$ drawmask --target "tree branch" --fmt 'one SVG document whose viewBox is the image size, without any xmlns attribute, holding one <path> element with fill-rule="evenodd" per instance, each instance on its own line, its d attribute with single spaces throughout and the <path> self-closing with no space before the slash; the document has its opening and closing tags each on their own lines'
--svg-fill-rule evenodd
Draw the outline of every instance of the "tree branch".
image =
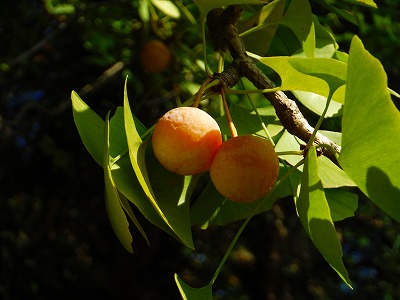
<svg viewBox="0 0 400 300">
<path fill-rule="evenodd" d="M 275 87 L 274 83 L 260 70 L 252 59 L 247 55 L 245 47 L 236 27 L 236 24 L 243 10 L 240 5 L 233 5 L 223 9 L 216 9 L 209 12 L 207 19 L 207 23 L 210 34 L 210 37 L 214 44 L 216 51 L 224 52 L 228 49 L 233 59 L 232 64 L 221 73 L 215 73 L 214 76 L 220 79 L 224 86 L 229 88 L 235 86 L 239 81 L 241 77 L 245 77 L 251 81 L 257 89 L 270 89 Z M 264 96 L 268 99 L 275 109 L 276 113 L 282 124 L 288 132 L 296 136 L 306 143 L 307 143 L 313 133 L 314 129 L 305 118 L 300 111 L 295 101 L 289 99 L 283 91 L 265 92 Z M 340 146 L 318 132 L 313 142 L 314 145 L 328 145 L 338 153 L 340 152 Z M 337 163 L 335 156 L 325 148 L 323 153 L 334 162 Z"/>
</svg>

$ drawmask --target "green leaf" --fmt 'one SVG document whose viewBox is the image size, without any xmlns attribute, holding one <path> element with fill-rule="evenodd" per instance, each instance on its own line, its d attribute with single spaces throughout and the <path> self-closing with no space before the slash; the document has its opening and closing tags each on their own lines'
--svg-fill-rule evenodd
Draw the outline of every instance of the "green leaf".
<svg viewBox="0 0 400 300">
<path fill-rule="evenodd" d="M 269 1 L 265 0 L 217 0 L 219 1 L 211 0 L 193 0 L 195 4 L 199 7 L 200 13 L 205 17 L 210 10 L 221 7 L 230 5 L 243 4 L 265 4 Z"/>
<path fill-rule="evenodd" d="M 183 299 L 184 300 L 211 300 L 213 299 L 212 290 L 212 284 L 211 282 L 207 285 L 203 287 L 199 288 L 194 288 L 185 283 L 176 273 L 174 277 L 178 288 Z"/>
<path fill-rule="evenodd" d="M 104 152 L 103 163 L 105 184 L 106 198 L 106 210 L 113 229 L 116 235 L 125 249 L 129 252 L 133 253 L 132 244 L 132 238 L 131 234 L 129 230 L 129 224 L 125 214 L 122 208 L 118 192 L 112 177 L 109 161 L 109 133 L 110 129 L 109 124 L 109 114 L 107 114 L 106 119 L 104 133 Z"/>
<path fill-rule="evenodd" d="M 330 211 L 333 222 L 339 221 L 353 216 L 358 206 L 358 198 L 357 194 L 356 194 L 339 189 L 325 189 L 325 194 Z"/>
<path fill-rule="evenodd" d="M 294 90 L 312 92 L 323 96 L 327 98 L 331 92 L 337 91 L 333 95 L 332 99 L 340 103 L 344 103 L 344 85 L 346 78 L 346 64 L 335 59 L 323 58 L 284 57 L 264 57 L 259 60 L 264 64 L 275 70 L 281 78 L 282 83 L 279 89 L 282 90 Z"/>
<path fill-rule="evenodd" d="M 302 104 L 315 113 L 321 116 L 326 106 L 327 98 L 323 96 L 311 92 L 299 91 L 291 91 L 295 96 Z M 341 115 L 342 104 L 335 101 L 331 100 L 327 111 L 324 117 L 332 117 L 336 116 Z"/>
<path fill-rule="evenodd" d="M 261 56 L 265 55 L 269 48 L 278 26 L 277 22 L 283 15 L 285 4 L 285 0 L 277 0 L 269 3 L 260 10 L 253 16 L 245 21 L 240 22 L 237 26 L 238 30 L 241 34 L 243 41 L 246 46 L 246 50 Z"/>
<path fill-rule="evenodd" d="M 190 199 L 200 175 L 192 176 L 183 176 L 172 173 L 164 168 L 155 157 L 151 144 L 149 143 L 146 153 L 146 165 L 150 180 L 151 185 L 153 189 L 157 203 L 161 210 L 167 218 L 169 226 L 172 230 L 174 235 L 186 246 L 189 248 L 194 249 L 191 227 L 189 208 L 190 204 Z"/>
<path fill-rule="evenodd" d="M 155 6 L 166 15 L 173 18 L 178 19 L 180 18 L 180 12 L 176 5 L 170 1 L 166 0 L 151 0 L 151 1 L 153 4 Z"/>
<path fill-rule="evenodd" d="M 319 22 L 318 17 L 313 15 L 313 21 L 315 29 L 316 42 L 315 48 L 314 57 L 319 57 L 332 58 L 336 52 L 339 47 L 335 40 L 334 36 L 322 25 Z"/>
<path fill-rule="evenodd" d="M 164 221 L 156 211 L 153 206 L 148 199 L 143 190 L 135 174 L 130 161 L 128 155 L 121 156 L 121 158 L 114 162 L 111 168 L 111 174 L 116 187 L 125 197 L 135 205 L 144 216 L 149 221 L 171 235 L 175 236 L 172 230 Z"/>
<path fill-rule="evenodd" d="M 373 0 L 343 0 L 343 1 L 358 5 L 370 7 L 375 8 L 377 8 L 377 6 L 374 2 Z"/>
<path fill-rule="evenodd" d="M 259 202 L 264 200 L 264 197 L 253 203 L 237 203 L 226 199 L 218 193 L 211 181 L 210 182 L 193 205 L 191 209 L 191 216 L 193 225 L 197 224 L 205 228 L 210 224 L 214 224 L 222 226 L 233 222 L 247 218 L 259 203 Z M 264 202 L 262 206 L 254 214 L 258 214 L 271 209 L 275 200 L 289 195 L 293 195 L 293 191 L 296 191 L 300 176 L 300 172 L 295 172 L 291 175 L 290 180 L 283 181 L 268 197 L 268 200 Z M 279 178 L 283 176 L 286 172 L 285 168 L 281 166 Z"/>
<path fill-rule="evenodd" d="M 319 160 L 319 168 L 320 172 L 319 172 L 322 183 L 324 188 L 336 188 L 346 186 L 351 187 L 356 185 L 345 172 L 341 169 L 329 159 L 323 155 Z"/>
<path fill-rule="evenodd" d="M 347 271 L 342 260 L 343 252 L 334 226 L 322 183 L 319 177 L 316 149 L 313 145 L 309 150 L 306 158 L 301 180 L 301 185 L 299 197 L 295 199 L 296 208 L 300 219 L 307 233 L 310 237 L 314 244 L 327 261 L 343 280 L 347 285 L 352 286 Z"/>
<path fill-rule="evenodd" d="M 300 42 L 303 50 L 307 57 L 314 57 L 315 45 L 315 31 L 313 22 L 313 18 L 310 5 L 308 0 L 292 0 L 283 18 L 278 22 L 288 27 L 293 31 L 297 38 Z"/>
<path fill-rule="evenodd" d="M 78 130 L 80 136 L 84 145 L 90 154 L 99 165 L 103 166 L 104 137 L 104 121 L 81 99 L 75 91 L 72 91 L 71 96 L 73 112 L 73 116 L 75 124 Z"/>
<path fill-rule="evenodd" d="M 209 181 L 205 188 L 202 191 L 200 195 L 196 200 L 192 206 L 190 210 L 191 216 L 190 214 L 191 224 L 194 225 L 200 225 L 202 229 L 206 229 L 218 213 L 222 206 L 224 201 L 227 201 L 226 198 L 219 193 L 211 181 Z"/>
<path fill-rule="evenodd" d="M 131 164 L 141 187 L 152 205 L 154 209 L 165 223 L 171 230 L 178 238 L 184 244 L 190 248 L 194 248 L 190 227 L 189 210 L 189 199 L 197 177 L 187 176 L 186 177 L 173 174 L 164 169 L 156 160 L 152 151 L 146 151 L 147 145 L 143 143 L 137 130 L 128 100 L 126 83 L 125 81 L 124 100 L 124 120 Z"/>
<path fill-rule="evenodd" d="M 148 176 L 145 163 L 145 147 L 141 147 L 143 142 L 136 128 L 133 116 L 131 111 L 127 94 L 127 81 L 125 81 L 124 94 L 124 123 L 125 131 L 128 147 L 130 160 L 134 171 L 138 180 L 146 195 L 156 210 L 162 218 L 168 225 L 168 220 L 158 206 L 153 193 Z"/>
<path fill-rule="evenodd" d="M 109 150 L 109 154 L 112 158 L 117 159 L 121 155 L 126 154 L 128 149 L 127 139 L 124 128 L 124 115 L 123 108 L 119 106 L 116 110 L 113 117 L 110 120 L 110 134 L 109 141 L 110 145 Z"/>
<path fill-rule="evenodd" d="M 364 49 L 362 43 L 358 37 L 354 37 L 352 41 L 349 56 L 347 85 L 342 124 L 342 148 L 339 158 L 339 162 L 344 171 L 348 174 L 357 185 L 374 203 L 395 220 L 400 221 L 400 178 L 399 174 L 400 166 L 400 114 L 391 99 L 387 86 L 387 76 L 380 62 Z"/>
<path fill-rule="evenodd" d="M 230 108 L 230 113 L 232 118 L 234 122 L 239 135 L 254 134 L 266 137 L 266 135 L 262 125 L 255 111 L 251 109 L 247 109 L 239 105 L 231 103 Z M 272 137 L 276 136 L 279 133 L 284 129 L 275 113 L 275 109 L 271 106 L 267 106 L 269 107 L 257 108 L 257 110 L 262 120 L 266 126 L 268 131 Z M 216 119 L 220 127 L 222 133 L 230 136 L 231 134 L 225 115 Z"/>
</svg>

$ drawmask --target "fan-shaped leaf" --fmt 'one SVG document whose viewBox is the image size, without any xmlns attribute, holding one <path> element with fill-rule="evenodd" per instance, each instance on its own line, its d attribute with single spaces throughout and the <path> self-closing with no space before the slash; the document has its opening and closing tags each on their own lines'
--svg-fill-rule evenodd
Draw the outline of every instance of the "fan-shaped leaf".
<svg viewBox="0 0 400 300">
<path fill-rule="evenodd" d="M 343 169 L 370 199 L 385 212 L 396 220 L 400 222 L 400 178 L 399 174 L 400 166 L 400 114 L 391 99 L 387 86 L 387 77 L 380 62 L 365 50 L 359 38 L 353 37 L 349 55 L 348 72 L 345 103 L 343 112 L 342 129 L 342 149 L 339 158 L 339 162 Z"/>
</svg>

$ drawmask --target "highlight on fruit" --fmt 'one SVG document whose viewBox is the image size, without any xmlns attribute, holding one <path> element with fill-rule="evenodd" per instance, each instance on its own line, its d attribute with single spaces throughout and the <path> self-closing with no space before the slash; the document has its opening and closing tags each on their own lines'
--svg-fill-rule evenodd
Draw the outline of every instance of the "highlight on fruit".
<svg viewBox="0 0 400 300">
<path fill-rule="evenodd" d="M 279 161 L 271 142 L 263 138 L 251 135 L 235 136 L 222 143 L 216 153 L 210 168 L 210 177 L 216 188 L 223 196 L 235 202 L 248 203 L 256 201 L 268 192 L 276 182 L 279 171 Z"/>
<path fill-rule="evenodd" d="M 155 156 L 162 165 L 171 172 L 182 175 L 194 175 L 209 170 L 213 158 L 217 150 L 222 143 L 222 138 L 219 126 L 215 120 L 207 113 L 199 108 L 191 107 L 179 107 L 171 110 L 161 117 L 156 124 L 152 137 L 152 144 Z"/>
<path fill-rule="evenodd" d="M 172 53 L 170 49 L 166 44 L 159 40 L 152 40 L 145 43 L 141 49 L 140 54 L 140 60 L 145 72 L 150 73 L 160 73 L 166 70 L 172 61 Z"/>
</svg>

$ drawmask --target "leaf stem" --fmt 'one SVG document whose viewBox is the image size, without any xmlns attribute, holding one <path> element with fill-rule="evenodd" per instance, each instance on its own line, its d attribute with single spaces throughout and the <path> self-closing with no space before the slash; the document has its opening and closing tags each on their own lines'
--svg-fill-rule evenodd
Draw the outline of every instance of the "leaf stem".
<svg viewBox="0 0 400 300">
<path fill-rule="evenodd" d="M 326 105 L 323 112 L 322 113 L 309 139 L 307 144 L 307 148 L 309 148 L 313 145 L 315 137 L 324 119 L 330 104 L 333 94 L 333 92 L 329 92 L 329 94 L 327 100 Z"/>
<path fill-rule="evenodd" d="M 207 86 L 212 80 L 211 78 L 207 78 L 202 84 L 200 88 L 196 94 L 196 96 L 194 102 L 192 106 L 196 108 L 197 108 L 201 99 L 202 95 L 205 90 Z"/>
</svg>

